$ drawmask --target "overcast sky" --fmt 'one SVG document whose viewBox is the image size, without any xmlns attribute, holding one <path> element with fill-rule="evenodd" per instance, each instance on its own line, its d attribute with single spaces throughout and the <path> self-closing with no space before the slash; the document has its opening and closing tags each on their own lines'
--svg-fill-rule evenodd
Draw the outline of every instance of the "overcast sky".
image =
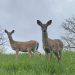
<svg viewBox="0 0 75 75">
<path fill-rule="evenodd" d="M 19 41 L 37 40 L 40 44 L 39 48 L 40 49 L 38 50 L 43 52 L 42 45 L 42 39 L 41 28 L 38 26 L 36 20 L 37 22 L 37 18 L 38 19 L 44 23 L 45 23 L 49 20 L 51 19 L 53 20 L 52 24 L 48 29 L 48 33 L 49 37 L 53 39 L 56 38 L 61 38 L 59 37 L 63 35 L 63 30 L 61 26 L 62 22 L 66 20 L 65 19 L 69 18 L 75 15 L 75 0 L 0 0 L 0 25 L 1 25 L 3 29 L 7 29 L 9 31 L 13 30 L 14 28 L 15 32 L 13 35 L 13 39 Z"/>
</svg>

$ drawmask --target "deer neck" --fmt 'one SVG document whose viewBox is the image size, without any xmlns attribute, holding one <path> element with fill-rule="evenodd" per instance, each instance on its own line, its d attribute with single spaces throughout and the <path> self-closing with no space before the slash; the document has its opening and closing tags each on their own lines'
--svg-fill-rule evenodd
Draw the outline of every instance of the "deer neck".
<svg viewBox="0 0 75 75">
<path fill-rule="evenodd" d="M 48 35 L 47 30 L 46 32 L 42 32 L 42 38 L 43 46 L 49 47 L 47 46 L 49 46 L 48 41 Z"/>
<path fill-rule="evenodd" d="M 8 36 L 10 43 L 11 44 L 13 44 L 14 40 L 13 40 L 12 36 Z"/>
</svg>

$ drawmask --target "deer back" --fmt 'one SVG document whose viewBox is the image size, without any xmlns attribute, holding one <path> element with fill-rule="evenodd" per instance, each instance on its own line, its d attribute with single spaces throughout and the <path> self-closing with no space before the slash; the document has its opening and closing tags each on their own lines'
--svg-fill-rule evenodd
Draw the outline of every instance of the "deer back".
<svg viewBox="0 0 75 75">
<path fill-rule="evenodd" d="M 30 40 L 32 41 L 22 42 L 14 41 L 11 45 L 11 46 L 15 51 L 15 49 L 19 49 L 21 52 L 21 50 L 34 49 L 35 50 L 37 46 L 37 44 L 38 42 L 34 40 Z"/>
<path fill-rule="evenodd" d="M 51 40 L 53 39 L 47 39 L 49 40 L 49 44 L 52 49 L 52 50 L 57 51 L 64 49 L 63 48 L 63 42 L 61 40 L 57 39 Z"/>
</svg>

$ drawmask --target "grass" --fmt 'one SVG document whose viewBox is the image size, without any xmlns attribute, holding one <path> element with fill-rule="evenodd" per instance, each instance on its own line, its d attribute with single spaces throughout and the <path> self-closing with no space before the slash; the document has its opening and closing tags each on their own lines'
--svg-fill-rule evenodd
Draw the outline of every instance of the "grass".
<svg viewBox="0 0 75 75">
<path fill-rule="evenodd" d="M 62 59 L 59 63 L 54 55 L 53 56 L 51 60 L 52 61 L 47 61 L 44 55 L 41 56 L 35 55 L 34 54 L 30 60 L 29 56 L 26 54 L 21 54 L 19 55 L 19 59 L 17 60 L 15 59 L 15 55 L 8 54 L 10 55 L 4 54 L 0 54 L 0 75 L 75 75 L 75 52 L 68 51 L 64 51 L 66 52 L 63 52 Z"/>
</svg>

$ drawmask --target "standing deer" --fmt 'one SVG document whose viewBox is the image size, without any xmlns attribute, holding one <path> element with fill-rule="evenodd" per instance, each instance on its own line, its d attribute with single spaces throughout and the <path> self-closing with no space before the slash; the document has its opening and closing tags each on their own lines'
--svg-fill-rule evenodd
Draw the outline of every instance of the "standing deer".
<svg viewBox="0 0 75 75">
<path fill-rule="evenodd" d="M 43 48 L 48 59 L 48 54 L 53 52 L 57 58 L 58 60 L 58 62 L 61 58 L 61 52 L 63 48 L 63 42 L 62 41 L 58 39 L 53 39 L 55 40 L 48 38 L 47 28 L 50 24 L 51 26 L 52 20 L 50 20 L 45 24 L 44 25 L 41 21 L 37 20 L 37 24 L 41 27 L 42 31 L 42 36 Z M 51 55 L 52 55 L 52 54 L 51 53 Z"/>
<path fill-rule="evenodd" d="M 14 30 L 13 30 L 10 32 L 9 33 L 6 29 L 5 32 L 5 34 L 6 32 L 10 42 L 10 44 L 12 48 L 12 49 L 16 51 L 16 58 L 18 58 L 19 51 L 25 52 L 29 52 L 29 53 L 30 58 L 32 54 L 32 50 L 34 52 L 39 52 L 37 51 L 39 44 L 37 41 L 33 40 L 25 42 L 21 42 L 13 40 L 12 35 L 14 32 Z"/>
</svg>

